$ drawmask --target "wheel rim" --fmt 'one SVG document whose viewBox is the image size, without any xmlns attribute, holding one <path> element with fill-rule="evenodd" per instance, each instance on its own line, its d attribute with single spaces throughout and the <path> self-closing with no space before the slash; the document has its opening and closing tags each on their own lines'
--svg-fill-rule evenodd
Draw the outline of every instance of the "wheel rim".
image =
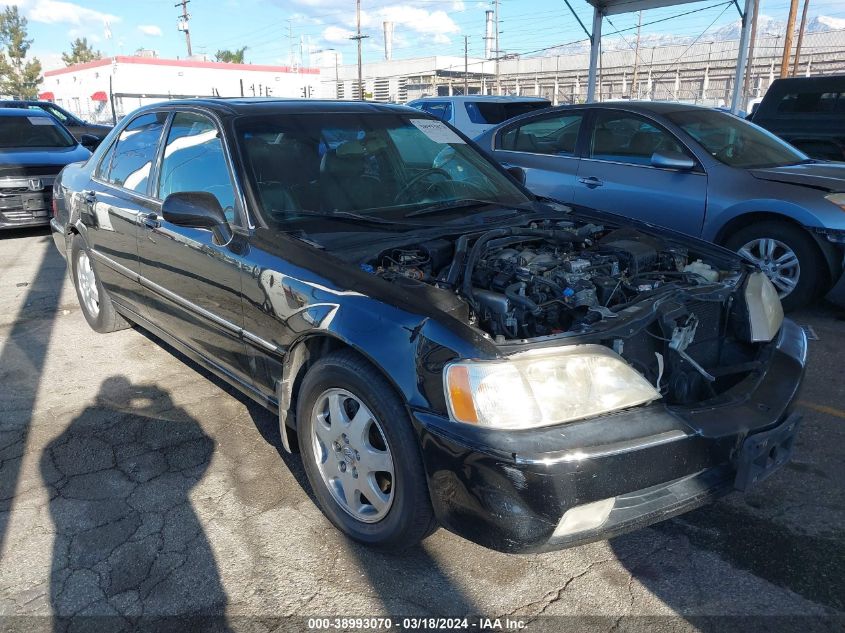
<svg viewBox="0 0 845 633">
<path fill-rule="evenodd" d="M 325 391 L 317 399 L 312 412 L 312 445 L 315 459 L 323 482 L 334 499 L 343 510 L 358 521 L 373 523 L 385 517 L 393 504 L 395 484 L 394 462 L 386 437 L 378 420 L 361 400 L 346 390 L 334 388 Z"/>
<path fill-rule="evenodd" d="M 89 258 L 86 252 L 80 251 L 77 260 L 77 278 L 78 286 L 84 307 L 92 317 L 97 317 L 99 312 L 99 295 L 95 275 Z"/>
<path fill-rule="evenodd" d="M 781 299 L 790 294 L 798 284 L 800 276 L 800 264 L 797 255 L 787 244 L 772 238 L 760 238 L 748 242 L 740 249 L 739 253 L 759 266 L 776 288 Z"/>
</svg>

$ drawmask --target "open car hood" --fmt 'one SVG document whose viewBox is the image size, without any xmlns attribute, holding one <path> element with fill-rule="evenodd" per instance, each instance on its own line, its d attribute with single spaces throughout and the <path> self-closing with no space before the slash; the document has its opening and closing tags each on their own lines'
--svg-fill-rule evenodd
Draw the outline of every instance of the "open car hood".
<svg viewBox="0 0 845 633">
<path fill-rule="evenodd" d="M 770 168 L 752 169 L 748 171 L 753 177 L 763 180 L 810 187 L 829 192 L 845 191 L 845 163 L 829 163 L 819 162 Z"/>
</svg>

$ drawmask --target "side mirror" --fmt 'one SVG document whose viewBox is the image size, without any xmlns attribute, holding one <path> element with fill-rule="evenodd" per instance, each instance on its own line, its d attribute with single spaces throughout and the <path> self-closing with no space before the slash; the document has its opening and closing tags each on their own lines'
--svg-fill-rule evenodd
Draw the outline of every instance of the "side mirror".
<svg viewBox="0 0 845 633">
<path fill-rule="evenodd" d="M 651 158 L 651 165 L 655 167 L 683 171 L 688 171 L 694 169 L 695 165 L 695 161 L 687 156 L 679 153 L 671 152 L 661 153 L 663 152 L 654 152 Z"/>
<path fill-rule="evenodd" d="M 524 186 L 526 181 L 526 174 L 523 168 L 516 166 L 511 166 L 506 168 L 506 171 L 516 180 L 522 185 Z"/>
<path fill-rule="evenodd" d="M 210 230 L 219 244 L 227 244 L 232 238 L 232 233 L 228 222 L 217 198 L 211 193 L 199 191 L 191 192 L 176 192 L 167 196 L 163 202 L 161 212 L 164 220 L 178 226 Z"/>
<path fill-rule="evenodd" d="M 79 143 L 84 147 L 90 150 L 94 149 L 100 144 L 101 140 L 99 137 L 89 134 L 81 134 L 79 138 Z"/>
</svg>

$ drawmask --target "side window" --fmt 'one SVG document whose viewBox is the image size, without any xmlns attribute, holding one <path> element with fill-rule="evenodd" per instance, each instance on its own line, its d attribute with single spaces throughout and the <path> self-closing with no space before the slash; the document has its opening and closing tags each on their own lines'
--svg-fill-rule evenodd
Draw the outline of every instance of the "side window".
<svg viewBox="0 0 845 633">
<path fill-rule="evenodd" d="M 110 183 L 146 195 L 149 175 L 167 115 L 165 112 L 154 112 L 140 115 L 129 123 L 121 132 L 116 142 L 101 164 L 98 175 Z"/>
<path fill-rule="evenodd" d="M 235 222 L 237 215 L 235 208 L 235 194 L 221 140 L 218 135 L 218 130 L 212 121 L 203 115 L 189 112 L 179 112 L 174 116 L 167 139 L 162 162 L 157 196 L 162 199 L 175 192 L 201 191 L 211 193 L 217 198 L 229 222 Z"/>
<path fill-rule="evenodd" d="M 824 93 L 818 92 L 806 92 L 804 93 L 793 93 L 785 95 L 782 100 L 778 103 L 777 110 L 778 114 L 790 114 L 794 113 L 813 114 L 835 114 L 843 111 L 843 107 L 841 104 L 845 98 L 845 93 L 828 92 Z"/>
<path fill-rule="evenodd" d="M 421 105 L 423 110 L 439 118 L 440 120 L 448 122 L 451 118 L 452 112 L 452 106 L 451 102 L 426 102 Z"/>
<path fill-rule="evenodd" d="M 509 129 L 499 136 L 499 149 L 552 155 L 569 156 L 574 154 L 580 128 L 583 117 L 583 112 L 579 111 L 535 119 L 520 126 Z"/>
<path fill-rule="evenodd" d="M 64 124 L 74 124 L 70 119 L 64 112 L 57 108 L 50 106 L 45 105 L 44 108 L 47 112 L 55 117 Z"/>
<path fill-rule="evenodd" d="M 649 165 L 654 152 L 664 152 L 688 155 L 682 145 L 672 136 L 645 119 L 632 114 L 601 111 L 596 116 L 590 144 L 590 156 L 595 159 L 642 165 Z"/>
</svg>

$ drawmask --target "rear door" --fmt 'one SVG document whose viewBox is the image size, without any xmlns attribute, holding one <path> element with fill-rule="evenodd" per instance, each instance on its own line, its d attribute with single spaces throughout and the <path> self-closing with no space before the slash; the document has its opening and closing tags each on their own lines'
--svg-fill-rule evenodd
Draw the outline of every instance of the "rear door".
<svg viewBox="0 0 845 633">
<path fill-rule="evenodd" d="M 148 194 L 149 177 L 167 116 L 166 112 L 145 112 L 134 117 L 120 133 L 95 169 L 91 188 L 81 192 L 83 200 L 83 221 L 88 228 L 86 237 L 94 255 L 98 274 L 104 286 L 114 299 L 137 313 L 141 311 L 137 277 L 139 270 L 137 241 L 140 219 L 155 208 L 155 202 Z"/>
<path fill-rule="evenodd" d="M 594 109 L 586 149 L 578 169 L 574 199 L 576 204 L 664 226 L 696 236 L 700 234 L 705 214 L 708 177 L 696 160 L 696 168 L 690 171 L 660 168 L 651 165 L 652 155 L 656 152 L 686 155 L 695 160 L 683 143 L 667 130 L 651 119 L 625 111 L 609 109 Z"/>
<path fill-rule="evenodd" d="M 143 218 L 138 241 L 141 279 L 145 294 L 145 315 L 152 323 L 216 364 L 221 369 L 243 382 L 251 379 L 241 334 L 243 315 L 241 301 L 241 274 L 244 256 L 249 250 L 242 205 L 220 128 L 208 114 L 197 111 L 178 111 L 173 114 L 159 156 L 151 190 L 152 197 L 156 200 L 156 209 Z M 210 230 L 181 227 L 168 222 L 161 217 L 161 203 L 170 193 L 202 190 L 216 196 L 235 235 L 228 244 L 217 244 Z"/>
<path fill-rule="evenodd" d="M 574 109 L 545 114 L 516 122 L 500 130 L 494 139 L 493 157 L 507 167 L 518 166 L 526 172 L 526 185 L 533 193 L 569 203 L 573 201 L 579 162 L 578 142 L 586 110 Z"/>
</svg>

